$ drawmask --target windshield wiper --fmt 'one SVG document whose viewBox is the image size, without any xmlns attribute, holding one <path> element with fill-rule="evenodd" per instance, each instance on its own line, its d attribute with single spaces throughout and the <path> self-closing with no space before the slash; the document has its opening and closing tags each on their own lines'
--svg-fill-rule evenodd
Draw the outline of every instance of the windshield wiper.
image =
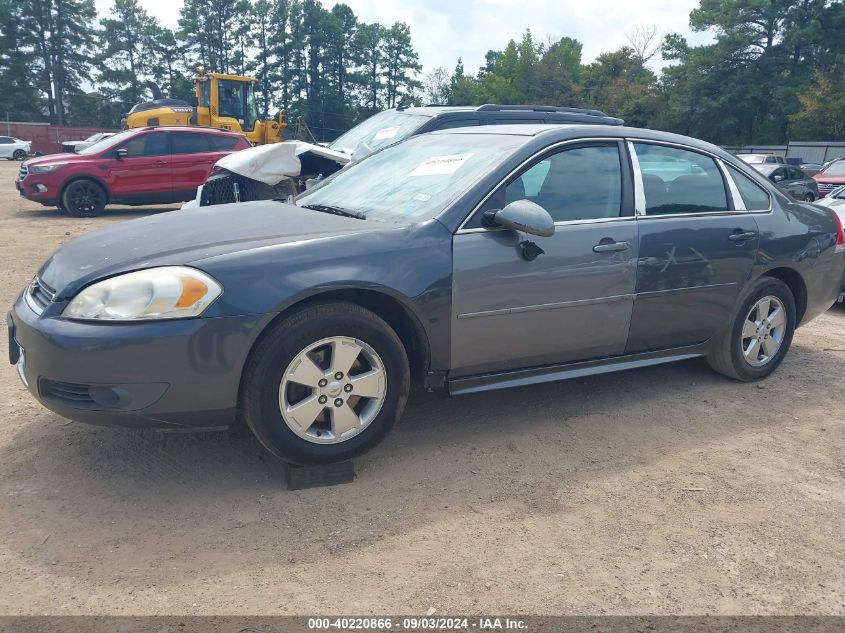
<svg viewBox="0 0 845 633">
<path fill-rule="evenodd" d="M 303 204 L 301 207 L 335 215 L 363 220 L 367 218 L 361 213 L 345 209 L 344 208 L 330 205 L 320 204 Z"/>
</svg>

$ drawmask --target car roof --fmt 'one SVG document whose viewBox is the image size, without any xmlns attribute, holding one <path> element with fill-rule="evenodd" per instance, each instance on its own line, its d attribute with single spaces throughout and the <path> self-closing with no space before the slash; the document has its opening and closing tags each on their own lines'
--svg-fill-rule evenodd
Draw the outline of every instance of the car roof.
<svg viewBox="0 0 845 633">
<path fill-rule="evenodd" d="M 596 118 L 596 123 L 622 125 L 624 121 L 610 116 L 600 110 L 561 106 L 531 105 L 484 104 L 479 106 L 467 106 L 433 105 L 413 107 L 397 107 L 396 112 L 432 118 L 454 114 L 479 114 L 478 119 L 525 119 L 526 117 L 553 120 L 580 122 L 592 122 L 588 119 Z"/>
<path fill-rule="evenodd" d="M 583 138 L 631 138 L 676 143 L 705 150 L 723 156 L 731 156 L 717 146 L 702 140 L 677 134 L 644 128 L 611 125 L 579 124 L 508 124 L 447 129 L 431 132 L 431 134 L 476 134 L 507 135 L 533 137 L 548 137 L 552 140 L 565 140 Z"/>
<path fill-rule="evenodd" d="M 146 126 L 139 128 L 135 128 L 139 131 L 163 130 L 168 131 L 182 131 L 219 135 L 223 135 L 243 137 L 243 133 L 219 128 L 212 128 L 192 126 Z"/>
</svg>

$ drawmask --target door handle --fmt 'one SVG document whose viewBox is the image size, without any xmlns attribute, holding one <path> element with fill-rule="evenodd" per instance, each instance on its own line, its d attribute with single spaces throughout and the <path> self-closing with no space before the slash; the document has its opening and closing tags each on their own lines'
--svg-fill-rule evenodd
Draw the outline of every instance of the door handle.
<svg viewBox="0 0 845 633">
<path fill-rule="evenodd" d="M 750 240 L 757 236 L 757 232 L 753 231 L 747 232 L 735 232 L 729 236 L 729 240 L 736 242 L 742 242 Z M 741 231 L 738 228 L 737 231 Z"/>
<path fill-rule="evenodd" d="M 621 241 L 619 242 L 602 240 L 601 242 L 593 247 L 593 251 L 597 253 L 626 251 L 625 250 L 629 249 L 630 245 L 628 241 Z"/>
</svg>

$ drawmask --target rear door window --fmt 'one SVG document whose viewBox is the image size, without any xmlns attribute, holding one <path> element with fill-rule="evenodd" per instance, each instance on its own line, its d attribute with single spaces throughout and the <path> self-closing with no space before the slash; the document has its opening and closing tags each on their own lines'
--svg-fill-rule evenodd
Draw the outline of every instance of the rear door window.
<svg viewBox="0 0 845 633">
<path fill-rule="evenodd" d="M 200 133 L 188 132 L 172 132 L 173 142 L 173 154 L 185 154 L 208 153 L 210 150 L 208 135 Z"/>
<path fill-rule="evenodd" d="M 725 211 L 729 209 L 725 182 L 721 172 L 714 159 L 694 151 L 679 148 L 643 143 L 633 143 L 642 174 L 642 179 L 646 208 L 646 215 L 686 214 Z"/>
<path fill-rule="evenodd" d="M 448 120 L 437 124 L 433 129 L 434 130 L 452 129 L 456 128 L 477 126 L 481 123 L 476 119 L 460 119 L 456 120 Z"/>
<path fill-rule="evenodd" d="M 238 144 L 240 140 L 239 138 L 230 136 L 215 135 L 207 136 L 213 151 L 229 151 L 234 149 Z"/>
</svg>

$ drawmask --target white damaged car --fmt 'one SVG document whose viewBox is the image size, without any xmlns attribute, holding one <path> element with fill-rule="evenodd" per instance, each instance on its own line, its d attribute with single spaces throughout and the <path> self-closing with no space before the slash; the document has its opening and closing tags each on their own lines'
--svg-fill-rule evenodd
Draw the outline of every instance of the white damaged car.
<svg viewBox="0 0 845 633">
<path fill-rule="evenodd" d="M 204 206 L 262 199 L 286 199 L 301 192 L 311 184 L 338 171 L 350 162 L 359 160 L 376 151 L 411 136 L 443 129 L 502 124 L 589 124 L 622 125 L 623 121 L 596 110 L 540 105 L 507 105 L 488 104 L 480 106 L 427 106 L 390 109 L 372 116 L 325 146 L 297 141 L 288 141 L 271 145 L 255 147 L 231 154 L 217 162 L 207 181 L 199 190 L 196 199 L 184 206 Z"/>
</svg>

